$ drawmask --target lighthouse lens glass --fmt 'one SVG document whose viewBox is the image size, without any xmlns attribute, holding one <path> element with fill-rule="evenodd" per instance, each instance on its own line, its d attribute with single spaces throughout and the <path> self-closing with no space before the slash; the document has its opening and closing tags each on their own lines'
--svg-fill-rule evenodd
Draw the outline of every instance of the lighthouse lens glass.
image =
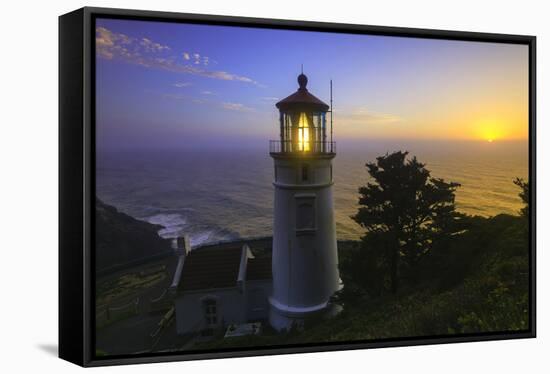
<svg viewBox="0 0 550 374">
<path fill-rule="evenodd" d="M 306 113 L 301 113 L 299 118 L 298 129 L 298 149 L 301 151 L 310 151 L 310 142 L 309 125 L 307 119 Z"/>
</svg>

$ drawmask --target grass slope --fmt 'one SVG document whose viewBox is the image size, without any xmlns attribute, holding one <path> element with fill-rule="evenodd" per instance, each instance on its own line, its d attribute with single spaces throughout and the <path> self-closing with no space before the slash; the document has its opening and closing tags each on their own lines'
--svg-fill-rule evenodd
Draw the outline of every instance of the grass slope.
<svg viewBox="0 0 550 374">
<path fill-rule="evenodd" d="M 469 230 L 453 239 L 451 245 L 440 253 L 433 253 L 425 258 L 414 281 L 404 282 L 401 290 L 397 295 L 387 294 L 374 298 L 366 298 L 350 305 L 346 305 L 343 312 L 333 319 L 309 323 L 303 332 L 293 331 L 283 334 L 267 331 L 262 336 L 222 339 L 196 345 L 194 349 L 212 349 L 329 342 L 365 340 L 471 333 L 513 331 L 527 330 L 529 325 L 528 289 L 529 281 L 528 231 L 526 219 L 508 215 L 499 215 L 491 218 L 471 217 Z M 340 259 L 343 264 L 352 251 L 360 249 L 348 242 L 345 246 L 340 245 Z"/>
</svg>

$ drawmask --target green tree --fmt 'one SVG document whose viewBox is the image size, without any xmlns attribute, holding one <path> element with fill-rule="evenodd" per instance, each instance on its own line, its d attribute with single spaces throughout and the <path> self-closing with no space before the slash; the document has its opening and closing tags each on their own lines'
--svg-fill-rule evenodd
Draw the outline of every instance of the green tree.
<svg viewBox="0 0 550 374">
<path fill-rule="evenodd" d="M 360 208 L 352 218 L 365 229 L 366 233 L 362 240 L 364 253 L 375 254 L 380 258 L 375 262 L 380 264 L 382 270 L 387 271 L 390 290 L 394 293 L 398 291 L 400 274 L 403 270 L 410 272 L 418 262 L 436 243 L 447 239 L 462 228 L 458 223 L 461 216 L 455 209 L 455 191 L 461 185 L 451 182 L 446 182 L 442 179 L 431 177 L 429 171 L 415 157 L 407 158 L 408 152 L 399 151 L 376 158 L 376 163 L 367 163 L 366 168 L 373 182 L 359 188 L 359 200 Z M 374 238 L 378 244 L 372 244 Z"/>
<path fill-rule="evenodd" d="M 514 180 L 514 184 L 521 188 L 519 195 L 525 205 L 520 211 L 521 216 L 526 217 L 530 216 L 529 215 L 529 193 L 530 195 L 529 186 L 529 182 L 525 182 L 522 178 L 517 178 Z"/>
</svg>

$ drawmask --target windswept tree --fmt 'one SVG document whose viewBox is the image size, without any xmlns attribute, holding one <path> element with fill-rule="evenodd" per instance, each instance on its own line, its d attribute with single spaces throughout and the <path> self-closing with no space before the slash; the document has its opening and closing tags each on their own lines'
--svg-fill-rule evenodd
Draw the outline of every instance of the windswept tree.
<svg viewBox="0 0 550 374">
<path fill-rule="evenodd" d="M 390 290 L 394 293 L 398 290 L 400 269 L 405 266 L 410 269 L 439 241 L 444 240 L 461 229 L 457 222 L 460 215 L 455 209 L 455 191 L 461 185 L 451 182 L 446 182 L 442 179 L 431 177 L 429 171 L 414 157 L 408 158 L 408 152 L 400 151 L 378 157 L 375 163 L 367 163 L 366 168 L 373 182 L 359 188 L 359 200 L 360 208 L 352 218 L 366 230 L 362 249 L 372 257 L 374 252 L 369 246 L 383 246 L 376 251 L 378 259 L 376 261 L 387 270 Z"/>
<path fill-rule="evenodd" d="M 521 188 L 519 195 L 525 205 L 520 211 L 521 216 L 526 217 L 530 216 L 529 215 L 529 192 L 530 194 L 529 187 L 529 182 L 525 182 L 522 178 L 517 178 L 514 180 L 514 184 Z"/>
</svg>

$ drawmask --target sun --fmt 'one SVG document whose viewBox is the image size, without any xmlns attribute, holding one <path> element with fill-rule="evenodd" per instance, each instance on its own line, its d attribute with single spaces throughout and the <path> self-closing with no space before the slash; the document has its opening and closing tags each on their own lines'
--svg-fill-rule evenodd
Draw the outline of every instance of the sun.
<svg viewBox="0 0 550 374">
<path fill-rule="evenodd" d="M 480 137 L 490 143 L 491 143 L 498 139 L 502 136 L 499 130 L 496 126 L 492 125 L 493 126 L 486 126 L 481 128 L 481 132 Z"/>
<path fill-rule="evenodd" d="M 491 143 L 495 142 L 495 141 L 504 137 L 503 130 L 502 122 L 495 120 L 488 120 L 486 119 L 475 122 L 475 129 L 476 137 L 481 140 Z"/>
</svg>

